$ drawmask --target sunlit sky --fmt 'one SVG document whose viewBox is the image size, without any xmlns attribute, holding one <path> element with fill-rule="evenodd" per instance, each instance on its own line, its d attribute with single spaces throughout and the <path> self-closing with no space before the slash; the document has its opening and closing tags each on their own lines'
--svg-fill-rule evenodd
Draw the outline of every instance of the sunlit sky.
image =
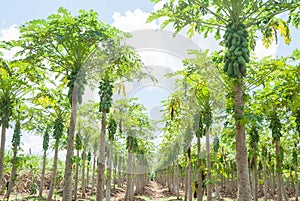
<svg viewBox="0 0 300 201">
<path fill-rule="evenodd" d="M 16 28 L 26 22 L 34 19 L 45 18 L 49 15 L 56 12 L 59 7 L 65 7 L 75 15 L 79 9 L 83 9 L 88 10 L 92 9 L 98 12 L 100 20 L 113 25 L 125 31 L 131 32 L 133 31 L 147 29 L 158 30 L 159 21 L 148 24 L 144 23 L 150 12 L 158 8 L 160 5 L 155 5 L 148 0 L 104 0 L 100 1 L 92 0 L 28 0 L 11 0 L 1 2 L 2 8 L 0 14 L 0 40 L 14 39 L 19 36 Z M 173 39 L 159 35 L 161 46 L 153 49 L 146 54 L 145 51 L 139 51 L 146 64 L 150 66 L 152 65 L 159 66 L 175 70 L 182 67 L 180 61 L 173 53 L 180 54 L 174 50 L 163 58 L 157 55 L 160 50 L 168 50 Z M 151 117 L 157 118 L 159 108 L 159 104 L 161 100 L 167 97 L 170 91 L 162 87 L 147 86 L 136 92 L 135 95 L 140 98 L 140 102 L 146 106 Z M 295 36 L 299 35 L 293 28 L 292 33 L 293 33 L 292 42 L 290 46 L 285 45 L 281 40 L 278 44 L 273 44 L 268 50 L 261 46 L 261 41 L 257 41 L 256 55 L 260 58 L 269 55 L 273 55 L 285 56 L 291 53 L 293 49 L 300 46 L 300 40 Z M 35 154 L 42 155 L 41 138 L 37 137 L 32 138 L 30 134 L 23 133 L 22 141 L 23 143 L 22 147 L 27 154 L 30 147 Z M 218 43 L 211 37 L 204 39 L 200 36 L 196 35 L 188 46 L 195 44 L 201 48 L 215 50 L 219 48 Z M 6 142 L 7 147 L 11 147 L 10 143 L 12 131 L 9 130 Z M 177 49 L 183 49 L 181 45 L 185 45 L 190 42 L 184 43 L 174 43 Z M 135 41 L 140 40 L 146 42 L 148 38 L 136 38 Z M 171 26 L 166 29 L 171 30 Z M 184 37 L 185 32 L 182 33 Z M 190 40 L 185 38 L 186 41 Z M 144 45 L 142 41 L 142 46 Z"/>
</svg>

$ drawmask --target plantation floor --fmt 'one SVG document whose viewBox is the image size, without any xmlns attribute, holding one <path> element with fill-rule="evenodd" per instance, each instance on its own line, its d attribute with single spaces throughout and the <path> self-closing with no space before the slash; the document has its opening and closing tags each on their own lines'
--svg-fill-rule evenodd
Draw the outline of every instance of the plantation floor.
<svg viewBox="0 0 300 201">
<path fill-rule="evenodd" d="M 135 195 L 134 200 L 135 201 L 176 201 L 177 197 L 173 195 L 171 195 L 166 187 L 164 187 L 160 184 L 154 181 L 150 181 L 141 193 L 137 195 Z M 125 185 L 122 187 L 118 187 L 114 189 L 112 189 L 111 195 L 112 195 L 110 200 L 113 201 L 124 201 L 125 194 L 126 190 L 125 191 L 126 187 Z M 47 199 L 38 198 L 37 196 L 27 196 L 29 195 L 25 193 L 23 194 L 18 194 L 12 193 L 11 199 L 9 200 L 26 201 L 43 201 Z M 78 197 L 78 201 L 95 200 L 95 196 L 91 196 L 87 195 L 85 199 L 79 198 Z M 62 200 L 61 193 L 62 192 L 55 194 L 54 195 L 54 199 L 52 200 L 58 201 Z M 178 200 L 183 200 L 183 198 L 184 192 L 180 191 L 180 199 Z M 234 199 L 224 198 L 221 200 L 228 201 L 232 201 L 236 199 Z M 0 201 L 3 200 L 3 195 L 0 195 Z M 290 198 L 290 201 L 294 201 L 296 199 L 294 198 Z M 44 195 L 48 194 L 47 193 L 47 190 L 45 190 Z M 259 199 L 259 201 L 261 201 L 264 199 Z M 271 198 L 270 201 L 274 201 Z M 204 196 L 204 201 L 206 200 Z M 192 199 L 195 200 L 197 199 Z"/>
</svg>

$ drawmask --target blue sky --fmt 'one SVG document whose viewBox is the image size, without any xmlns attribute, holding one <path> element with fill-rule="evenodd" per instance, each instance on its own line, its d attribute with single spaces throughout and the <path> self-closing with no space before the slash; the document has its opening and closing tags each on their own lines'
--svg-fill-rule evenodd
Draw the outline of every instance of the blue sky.
<svg viewBox="0 0 300 201">
<path fill-rule="evenodd" d="M 100 19 L 108 23 L 112 23 L 113 21 L 112 14 L 116 11 L 123 13 L 128 10 L 135 10 L 137 7 L 146 12 L 150 12 L 153 8 L 153 4 L 148 0 L 100 0 L 102 1 L 94 0 L 25 0 L 27 1 L 19 0 L 10 0 L 2 2 L 2 8 L 0 14 L 1 24 L 0 28 L 6 28 L 14 24 L 19 25 L 29 20 L 39 18 L 44 18 L 53 13 L 57 11 L 58 8 L 62 6 L 66 8 L 75 14 L 79 9 L 83 9 L 87 10 L 92 9 L 98 12 Z"/>
</svg>

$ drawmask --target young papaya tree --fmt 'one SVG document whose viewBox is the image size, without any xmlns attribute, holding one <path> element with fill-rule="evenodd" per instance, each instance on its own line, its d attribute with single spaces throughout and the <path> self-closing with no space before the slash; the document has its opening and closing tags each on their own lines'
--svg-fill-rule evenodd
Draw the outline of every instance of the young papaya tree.
<svg viewBox="0 0 300 201">
<path fill-rule="evenodd" d="M 35 90 L 31 90 L 34 84 L 44 77 L 37 69 L 33 69 L 29 63 L 22 61 L 18 60 L 6 61 L 1 58 L 0 61 L 0 100 L 1 130 L 0 158 L 0 188 L 1 190 L 2 183 L 4 164 L 5 141 L 6 139 L 6 131 L 9 126 L 9 123 L 12 117 L 12 115 L 17 105 L 17 100 L 22 99 L 24 102 L 26 96 L 33 92 Z"/>
<path fill-rule="evenodd" d="M 21 123 L 20 123 L 22 119 L 21 118 L 21 111 L 19 110 L 17 110 L 17 114 L 15 126 L 13 135 L 12 140 L 13 152 L 12 167 L 10 175 L 10 179 L 8 185 L 7 191 L 5 197 L 5 199 L 9 200 L 11 192 L 12 189 L 16 181 L 16 177 L 18 162 L 19 162 L 17 157 L 18 149 L 20 148 L 21 140 Z"/>
<path fill-rule="evenodd" d="M 98 66 L 99 60 L 102 65 L 100 71 L 100 82 L 98 78 L 91 78 L 94 79 L 98 79 L 99 83 L 99 92 L 98 92 L 100 99 L 99 107 L 99 111 L 101 114 L 101 129 L 100 142 L 99 157 L 97 183 L 97 193 L 96 197 L 97 201 L 103 199 L 104 195 L 104 182 L 105 160 L 105 145 L 107 121 L 107 114 L 109 114 L 110 109 L 112 105 L 112 99 L 114 86 L 121 82 L 130 81 L 134 79 L 141 79 L 148 75 L 143 72 L 143 64 L 141 61 L 139 56 L 132 47 L 122 43 L 123 38 L 117 38 L 110 40 L 106 43 L 103 43 L 103 48 L 98 49 L 91 57 L 90 60 L 92 60 L 88 66 Z"/>
<path fill-rule="evenodd" d="M 55 187 L 56 182 L 57 178 L 58 158 L 58 154 L 61 143 L 61 140 L 64 134 L 66 118 L 67 117 L 66 110 L 62 110 L 61 106 L 58 106 L 58 104 L 54 112 L 55 119 L 53 123 L 53 129 L 54 149 L 54 157 L 53 168 L 51 178 L 50 186 L 47 198 L 47 201 L 51 201 L 54 193 Z"/>
<path fill-rule="evenodd" d="M 206 37 L 211 33 L 215 34 L 216 39 L 220 39 L 222 33 L 225 32 L 221 45 L 225 46 L 224 66 L 223 70 L 234 81 L 234 113 L 236 132 L 236 158 L 238 181 L 238 200 L 251 200 L 251 192 L 247 159 L 247 155 L 245 137 L 245 126 L 243 122 L 244 116 L 244 85 L 244 78 L 247 74 L 247 63 L 249 62 L 250 48 L 255 48 L 255 35 L 258 30 L 263 34 L 263 44 L 267 46 L 271 44 L 278 32 L 283 35 L 286 43 L 290 43 L 289 28 L 287 22 L 277 17 L 280 14 L 288 11 L 292 12 L 299 7 L 299 2 L 293 0 L 285 1 L 242 0 L 210 1 L 205 0 L 189 1 L 184 0 L 174 1 L 170 0 L 165 2 L 161 8 L 150 15 L 147 21 L 152 21 L 158 18 L 164 17 L 163 28 L 170 24 L 174 27 L 176 33 L 180 32 L 184 27 L 188 27 L 188 36 L 193 36 L 196 32 L 202 34 Z M 161 2 L 161 0 L 152 0 L 156 3 Z"/>
</svg>

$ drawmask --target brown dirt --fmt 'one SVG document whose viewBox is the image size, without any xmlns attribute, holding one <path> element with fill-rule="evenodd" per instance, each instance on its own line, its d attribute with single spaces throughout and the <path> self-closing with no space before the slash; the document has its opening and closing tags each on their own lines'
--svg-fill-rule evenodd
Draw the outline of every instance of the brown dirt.
<svg viewBox="0 0 300 201">
<path fill-rule="evenodd" d="M 158 200 L 164 198 L 168 198 L 172 196 L 168 190 L 168 189 L 164 187 L 160 184 L 156 182 L 152 181 L 150 181 L 141 193 L 138 194 L 134 199 L 134 201 L 145 201 L 145 199 L 138 197 L 140 196 L 144 196 L 148 197 L 152 200 Z M 118 189 L 112 190 L 112 194 L 111 201 L 124 201 L 125 193 L 125 189 L 120 188 L 116 188 Z"/>
<path fill-rule="evenodd" d="M 146 186 L 143 191 L 138 195 L 141 195 L 146 196 L 151 198 L 151 200 L 154 200 L 167 199 L 174 195 L 171 194 L 166 187 L 164 187 L 160 184 L 154 181 L 150 181 Z M 175 199 L 170 199 L 170 201 L 173 200 Z"/>
</svg>

